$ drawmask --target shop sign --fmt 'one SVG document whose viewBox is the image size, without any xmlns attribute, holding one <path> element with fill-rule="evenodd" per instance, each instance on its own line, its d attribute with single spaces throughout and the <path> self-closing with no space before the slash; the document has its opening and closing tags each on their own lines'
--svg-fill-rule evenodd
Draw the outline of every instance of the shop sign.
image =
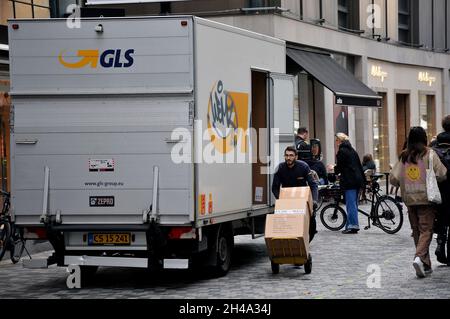
<svg viewBox="0 0 450 319">
<path fill-rule="evenodd" d="M 428 83 L 429 86 L 431 87 L 436 81 L 436 77 L 432 76 L 427 72 L 419 72 L 418 79 L 419 82 L 423 82 Z"/>
<path fill-rule="evenodd" d="M 371 68 L 371 75 L 374 77 L 380 78 L 381 82 L 384 82 L 385 78 L 389 77 L 388 76 L 388 73 L 385 71 L 383 71 L 381 66 L 377 66 L 373 65 Z"/>
</svg>

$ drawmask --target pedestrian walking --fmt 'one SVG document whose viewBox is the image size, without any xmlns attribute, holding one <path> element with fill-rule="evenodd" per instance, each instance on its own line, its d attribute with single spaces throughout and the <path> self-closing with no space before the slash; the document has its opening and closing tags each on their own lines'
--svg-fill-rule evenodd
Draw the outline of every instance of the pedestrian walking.
<svg viewBox="0 0 450 319">
<path fill-rule="evenodd" d="M 358 217 L 358 197 L 360 189 L 365 186 L 365 178 L 359 155 L 352 146 L 347 135 L 343 133 L 336 134 L 336 139 L 339 149 L 337 155 L 337 160 L 334 169 L 335 174 L 340 174 L 340 188 L 345 191 L 345 196 L 347 215 L 347 223 L 343 234 L 356 234 L 360 231 Z"/>
<path fill-rule="evenodd" d="M 447 179 L 443 182 L 439 184 L 442 200 L 442 204 L 438 205 L 435 223 L 434 231 L 437 235 L 437 247 L 435 252 L 438 262 L 450 266 L 450 189 L 450 115 L 447 115 L 442 122 L 443 133 L 439 134 L 433 149 L 437 153 L 442 163 L 447 167 Z"/>
<path fill-rule="evenodd" d="M 416 251 L 413 264 L 417 277 L 422 278 L 433 271 L 430 258 L 429 249 L 433 234 L 433 226 L 436 212 L 436 208 L 434 204 L 430 203 L 428 199 L 426 171 L 432 161 L 433 165 L 430 169 L 434 172 L 438 181 L 443 181 L 446 177 L 447 170 L 433 150 L 427 147 L 427 136 L 425 130 L 421 127 L 412 127 L 409 132 L 407 149 L 401 153 L 400 161 L 395 164 L 390 177 L 391 184 L 400 188 L 403 201 L 408 208 L 408 214 L 413 234 Z"/>
</svg>

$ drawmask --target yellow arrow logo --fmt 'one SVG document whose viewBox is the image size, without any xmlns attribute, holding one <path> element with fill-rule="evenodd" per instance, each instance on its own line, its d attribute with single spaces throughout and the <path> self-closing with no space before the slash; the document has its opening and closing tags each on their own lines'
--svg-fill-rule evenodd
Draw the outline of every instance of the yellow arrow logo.
<svg viewBox="0 0 450 319">
<path fill-rule="evenodd" d="M 99 55 L 99 51 L 97 50 L 79 50 L 77 54 L 77 56 L 81 58 L 78 62 L 70 63 L 64 61 L 63 57 L 62 57 L 65 52 L 66 51 L 62 51 L 58 58 L 59 58 L 59 62 L 64 66 L 68 68 L 81 68 L 86 66 L 90 64 L 91 68 L 96 68 L 97 66 Z"/>
</svg>

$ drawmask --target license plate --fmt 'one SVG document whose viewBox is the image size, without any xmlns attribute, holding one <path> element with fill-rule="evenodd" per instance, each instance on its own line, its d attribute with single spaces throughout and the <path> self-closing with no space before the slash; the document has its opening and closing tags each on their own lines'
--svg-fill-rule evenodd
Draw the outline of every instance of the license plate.
<svg viewBox="0 0 450 319">
<path fill-rule="evenodd" d="M 130 245 L 131 242 L 130 237 L 130 233 L 89 233 L 88 236 L 88 245 L 94 246 L 97 245 Z"/>
<path fill-rule="evenodd" d="M 91 196 L 89 199 L 89 203 L 90 207 L 114 207 L 115 205 L 115 203 L 114 196 Z"/>
</svg>

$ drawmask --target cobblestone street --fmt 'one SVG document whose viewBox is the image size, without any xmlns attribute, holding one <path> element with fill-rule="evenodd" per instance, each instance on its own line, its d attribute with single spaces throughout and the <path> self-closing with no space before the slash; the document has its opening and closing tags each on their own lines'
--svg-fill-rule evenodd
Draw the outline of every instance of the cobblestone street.
<svg viewBox="0 0 450 319">
<path fill-rule="evenodd" d="M 389 235 L 376 228 L 361 231 L 358 235 L 343 235 L 339 232 L 331 232 L 323 228 L 319 221 L 319 233 L 312 244 L 313 270 L 311 275 L 305 275 L 303 269 L 288 265 L 283 265 L 279 275 L 272 274 L 263 237 L 252 241 L 248 236 L 236 237 L 234 260 L 232 269 L 226 277 L 218 278 L 211 278 L 203 272 L 183 271 L 164 271 L 159 275 L 144 270 L 100 268 L 95 278 L 83 289 L 70 290 L 66 286 L 66 269 L 53 266 L 48 269 L 36 270 L 23 269 L 21 265 L 13 265 L 5 259 L 0 263 L 0 280 L 2 287 L 0 298 L 190 298 L 210 298 L 239 299 L 243 298 L 282 299 L 375 298 L 400 299 L 423 298 L 431 299 L 450 298 L 450 268 L 437 263 L 434 253 L 436 244 L 434 239 L 431 250 L 434 273 L 430 277 L 420 280 L 416 278 L 412 265 L 414 251 L 409 222 L 405 215 L 405 222 L 400 232 L 395 235 Z M 374 282 L 369 277 L 374 269 L 379 269 L 381 275 L 380 282 L 381 288 L 368 288 L 367 282 Z M 359 220 L 362 228 L 367 224 L 367 220 Z M 49 253 L 40 253 L 35 257 L 47 255 Z"/>
</svg>

